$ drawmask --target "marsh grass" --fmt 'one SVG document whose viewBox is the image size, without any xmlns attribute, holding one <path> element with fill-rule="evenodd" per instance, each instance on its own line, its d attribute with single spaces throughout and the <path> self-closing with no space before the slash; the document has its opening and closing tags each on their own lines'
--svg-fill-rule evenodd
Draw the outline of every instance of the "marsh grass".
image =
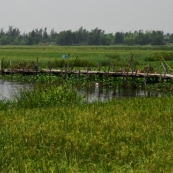
<svg viewBox="0 0 173 173">
<path fill-rule="evenodd" d="M 123 172 L 173 172 L 173 150 L 172 146 L 173 136 L 173 110 L 172 106 L 173 102 L 171 98 L 165 98 L 156 99 L 154 98 L 146 99 L 117 99 L 105 103 L 99 102 L 84 104 L 55 105 L 51 107 L 43 106 L 37 106 L 31 109 L 15 108 L 0 111 L 0 142 L 1 146 L 0 155 L 0 168 L 2 172 Z"/>
<path fill-rule="evenodd" d="M 147 61 L 161 61 L 162 59 L 170 61 L 173 60 L 173 53 L 171 52 L 157 52 L 159 53 L 155 53 L 151 56 L 145 58 L 144 60 Z"/>
<path fill-rule="evenodd" d="M 82 95 L 81 97 L 77 95 L 77 92 L 72 89 L 72 86 L 64 84 L 65 85 L 47 84 L 36 84 L 33 88 L 28 90 L 24 88 L 20 89 L 19 90 L 15 96 L 14 94 L 14 98 L 11 102 L 11 105 L 14 107 L 28 108 L 43 107 L 41 106 L 47 107 L 59 105 L 60 106 L 65 105 L 81 103 L 79 102 L 82 101 Z"/>
<path fill-rule="evenodd" d="M 147 80 L 147 85 L 145 85 L 144 80 L 143 78 L 135 79 L 135 83 L 131 77 L 127 79 L 119 77 L 120 78 L 115 78 L 111 77 L 107 78 L 106 72 L 101 79 L 99 76 L 95 75 L 94 74 L 89 76 L 81 74 L 80 76 L 75 74 L 69 75 L 68 75 L 64 78 L 65 77 L 61 74 L 57 76 L 52 74 L 48 75 L 40 75 L 42 74 L 36 75 L 25 76 L 21 75 L 12 75 L 14 76 L 6 75 L 2 77 L 6 80 L 19 81 L 24 84 L 29 83 L 33 85 L 38 85 L 48 87 L 52 85 L 54 86 L 58 86 L 62 85 L 66 87 L 67 89 L 67 86 L 73 87 L 74 86 L 95 86 L 96 83 L 99 83 L 101 86 L 106 87 L 121 87 L 125 89 L 142 89 L 158 91 L 170 92 L 171 89 L 172 91 L 173 81 L 171 80 L 159 81 L 151 80 Z M 154 72 L 154 67 L 149 67 L 151 68 L 151 72 Z M 144 72 L 149 71 L 144 68 L 144 69 L 140 70 Z M 106 71 L 108 69 L 105 69 L 105 73 Z M 115 69 L 118 70 L 120 69 Z"/>
<path fill-rule="evenodd" d="M 150 65 L 151 62 L 161 58 L 161 54 L 166 60 L 171 60 L 172 56 L 172 52 L 173 48 L 172 47 L 142 46 L 128 46 L 130 47 L 122 46 L 67 46 L 13 46 L 4 46 L 0 48 L 0 60 L 4 59 L 4 68 L 8 68 L 11 60 L 13 65 L 17 65 L 21 62 L 25 62 L 28 64 L 32 62 L 36 62 L 38 56 L 38 66 L 41 68 L 47 68 L 49 61 L 53 68 L 61 68 L 67 63 L 65 59 L 61 59 L 63 54 L 70 55 L 68 59 L 70 65 L 75 62 L 75 66 L 84 66 L 89 64 L 89 66 L 97 67 L 100 62 L 104 67 L 111 63 L 121 67 L 127 67 L 132 52 L 134 56 L 134 64 L 136 64 L 136 68 L 143 66 Z M 158 63 L 157 66 L 158 68 L 162 69 L 161 63 Z M 76 57 L 79 59 L 75 61 Z"/>
</svg>

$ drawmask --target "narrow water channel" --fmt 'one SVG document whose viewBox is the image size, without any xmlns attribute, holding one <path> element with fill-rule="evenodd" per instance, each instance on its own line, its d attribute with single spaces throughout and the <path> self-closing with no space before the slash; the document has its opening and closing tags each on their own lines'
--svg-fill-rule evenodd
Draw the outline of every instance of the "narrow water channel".
<svg viewBox="0 0 173 173">
<path fill-rule="evenodd" d="M 162 92 L 150 90 L 138 89 L 123 88 L 113 87 L 105 87 L 97 85 L 93 86 L 87 87 L 81 87 L 77 88 L 78 93 L 82 95 L 85 95 L 86 99 L 86 101 L 90 102 L 97 101 L 105 101 L 110 100 L 114 98 L 123 98 L 146 97 L 157 97 L 155 98 L 164 97 L 172 97 L 173 95 L 173 93 L 169 91 L 167 92 Z"/>
<path fill-rule="evenodd" d="M 77 92 L 80 95 L 85 96 L 85 100 L 89 102 L 98 101 L 106 101 L 115 98 L 125 98 L 144 97 L 154 97 L 171 96 L 172 98 L 173 92 L 167 91 L 169 92 L 165 93 L 156 91 L 148 91 L 140 89 L 132 89 L 113 87 L 104 87 L 100 85 L 96 84 L 98 85 L 88 86 L 76 87 L 74 88 Z M 0 80 L 0 100 L 7 99 L 13 99 L 13 96 L 18 93 L 20 89 L 32 89 L 33 87 L 33 85 L 29 84 L 24 84 L 24 83 L 8 81 Z"/>
</svg>

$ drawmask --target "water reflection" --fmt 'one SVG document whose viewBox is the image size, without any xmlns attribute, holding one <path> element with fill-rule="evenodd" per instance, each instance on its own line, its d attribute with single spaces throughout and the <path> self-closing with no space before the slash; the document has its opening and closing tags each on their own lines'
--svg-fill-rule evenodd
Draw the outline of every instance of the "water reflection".
<svg viewBox="0 0 173 173">
<path fill-rule="evenodd" d="M 159 97 L 168 96 L 172 96 L 172 92 L 162 93 L 164 92 L 152 91 L 147 91 L 143 89 L 132 89 L 128 88 L 112 87 L 104 87 L 100 85 L 94 85 L 87 87 L 89 86 L 78 87 L 77 90 L 78 91 L 80 95 L 85 95 L 86 97 L 86 99 L 85 100 L 89 102 L 96 101 L 103 101 L 110 100 L 114 98 L 126 98 L 143 97 Z"/>
<path fill-rule="evenodd" d="M 34 87 L 30 84 L 26 84 L 18 82 L 8 81 L 7 81 L 0 79 L 0 100 L 7 99 L 13 99 L 13 96 L 19 92 L 19 90 L 23 88 L 24 90 L 24 88 L 29 89 L 33 88 Z"/>
<path fill-rule="evenodd" d="M 103 86 L 96 83 L 95 85 L 89 86 L 79 86 L 74 88 L 78 93 L 80 95 L 85 95 L 85 100 L 89 102 L 98 101 L 106 101 L 115 98 L 124 98 L 143 97 L 154 97 L 171 96 L 172 98 L 172 92 L 162 93 L 164 92 L 152 91 L 148 91 L 141 89 L 133 89 L 117 87 L 103 87 Z M 13 99 L 14 94 L 17 94 L 21 88 L 26 89 L 33 89 L 33 85 L 29 84 L 19 83 L 21 82 L 5 81 L 0 79 L 0 100 L 7 99 Z"/>
</svg>

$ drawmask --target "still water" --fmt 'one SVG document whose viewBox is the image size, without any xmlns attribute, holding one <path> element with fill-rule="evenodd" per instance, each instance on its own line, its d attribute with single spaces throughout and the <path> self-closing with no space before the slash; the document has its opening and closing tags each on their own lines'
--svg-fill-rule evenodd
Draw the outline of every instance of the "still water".
<svg viewBox="0 0 173 173">
<path fill-rule="evenodd" d="M 75 89 L 78 93 L 80 95 L 85 96 L 85 100 L 89 102 L 98 101 L 98 100 L 102 101 L 106 101 L 115 98 L 124 98 L 143 97 L 154 97 L 171 96 L 172 98 L 172 92 L 162 93 L 163 92 L 153 91 L 148 91 L 140 89 L 132 89 L 113 87 L 102 87 L 101 85 L 97 84 L 87 87 L 88 86 L 79 87 L 75 87 Z M 33 85 L 29 84 L 26 84 L 18 82 L 14 82 L 10 81 L 0 80 L 0 100 L 7 99 L 13 99 L 13 96 L 18 93 L 20 89 L 33 89 Z"/>
<path fill-rule="evenodd" d="M 29 84 L 19 83 L 21 82 L 16 82 L 1 80 L 0 78 L 0 100 L 7 99 L 13 99 L 14 95 L 18 94 L 19 90 L 22 89 L 32 89 L 33 87 L 33 85 Z"/>
<path fill-rule="evenodd" d="M 171 92 L 170 91 L 165 93 L 157 91 L 147 91 L 143 89 L 133 89 L 127 88 L 109 87 L 105 87 L 107 88 L 97 85 L 94 86 L 80 88 L 82 87 L 78 88 L 77 89 L 78 93 L 86 96 L 86 101 L 90 102 L 97 101 L 103 101 L 110 100 L 114 98 L 126 98 L 143 97 L 166 97 L 172 97 L 173 93 Z"/>
</svg>

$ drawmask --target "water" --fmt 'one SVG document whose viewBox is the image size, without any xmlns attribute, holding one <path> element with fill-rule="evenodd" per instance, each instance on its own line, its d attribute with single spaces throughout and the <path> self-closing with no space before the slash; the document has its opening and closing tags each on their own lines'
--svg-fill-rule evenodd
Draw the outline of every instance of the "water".
<svg viewBox="0 0 173 173">
<path fill-rule="evenodd" d="M 78 93 L 80 95 L 85 95 L 85 100 L 89 102 L 98 101 L 105 101 L 110 100 L 114 98 L 125 98 L 144 97 L 154 97 L 171 96 L 173 95 L 170 91 L 166 93 L 164 93 L 156 91 L 147 91 L 140 89 L 132 89 L 113 87 L 104 87 L 96 83 L 95 85 L 89 86 L 75 87 L 75 89 Z M 29 84 L 20 83 L 20 82 L 5 81 L 0 79 L 0 100 L 7 99 L 13 99 L 14 94 L 18 94 L 20 89 L 33 89 L 33 85 Z"/>
<path fill-rule="evenodd" d="M 77 88 L 78 93 L 81 95 L 85 95 L 86 99 L 85 100 L 89 102 L 98 101 L 105 101 L 110 100 L 114 98 L 133 98 L 138 97 L 142 98 L 147 97 L 157 97 L 157 98 L 161 97 L 165 97 L 171 96 L 172 98 L 173 93 L 169 91 L 165 93 L 166 92 L 160 92 L 156 90 L 157 91 L 150 90 L 147 91 L 143 89 L 133 89 L 127 88 L 109 87 L 104 87 L 100 85 L 97 85 L 99 84 L 88 87 L 81 87 Z"/>
<path fill-rule="evenodd" d="M 18 94 L 19 90 L 22 89 L 29 89 L 33 88 L 33 85 L 29 84 L 25 84 L 18 82 L 7 81 L 0 79 L 0 100 L 7 99 L 13 99 L 14 95 L 17 94 Z"/>
</svg>

